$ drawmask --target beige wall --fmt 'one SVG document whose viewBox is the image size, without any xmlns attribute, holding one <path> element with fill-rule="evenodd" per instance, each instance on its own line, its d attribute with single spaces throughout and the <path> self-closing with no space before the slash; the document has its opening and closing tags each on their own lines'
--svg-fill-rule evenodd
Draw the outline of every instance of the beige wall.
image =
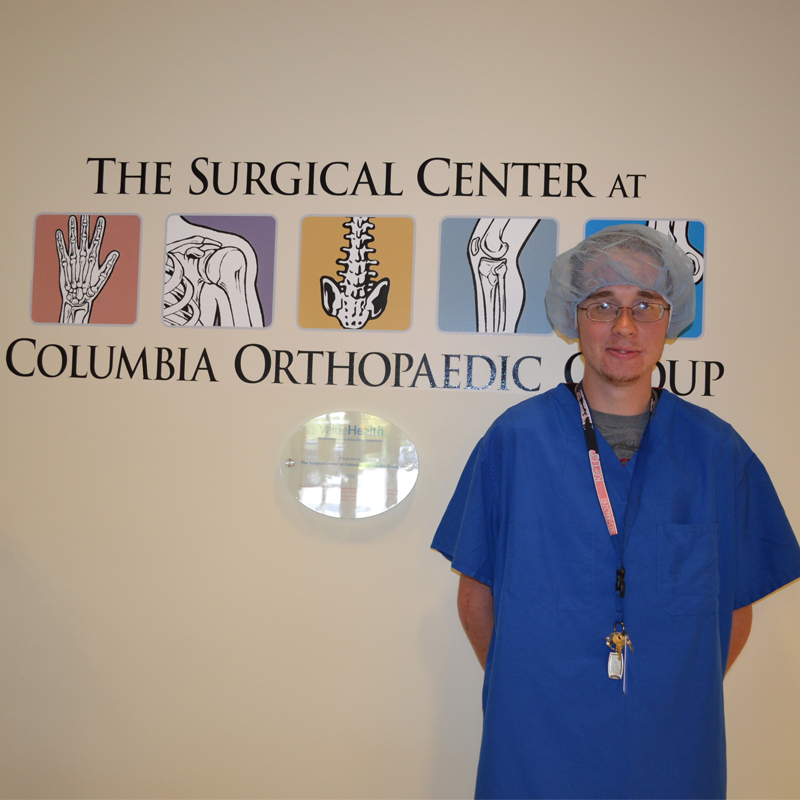
<svg viewBox="0 0 800 800">
<path fill-rule="evenodd" d="M 790 410 L 797 401 L 798 275 L 796 256 L 799 4 L 792 2 L 308 2 L 2 2 L 0 34 L 2 347 L 23 336 L 45 343 L 207 349 L 220 373 L 218 384 L 19 377 L 1 369 L 0 480 L 0 794 L 5 797 L 461 797 L 472 792 L 480 729 L 480 670 L 458 625 L 454 607 L 456 578 L 428 543 L 472 444 L 497 414 L 524 394 L 333 386 L 245 385 L 232 372 L 233 355 L 247 341 L 285 349 L 530 354 L 541 356 L 543 389 L 556 384 L 572 347 L 553 336 L 486 337 L 439 333 L 436 322 L 439 220 L 452 214 L 556 217 L 561 251 L 576 243 L 588 217 L 690 217 L 707 223 L 706 333 L 672 345 L 667 358 L 723 361 L 726 373 L 710 397 L 691 397 L 732 422 L 767 464 L 795 526 L 800 525 L 796 462 L 800 436 Z M 404 333 L 300 330 L 296 323 L 299 226 L 304 215 L 355 213 L 412 216 L 416 223 L 413 325 Z M 160 319 L 164 219 L 175 212 L 274 214 L 278 220 L 275 323 L 264 332 L 167 330 Z M 420 480 L 406 503 L 369 521 L 339 521 L 315 515 L 289 497 L 277 474 L 278 457 L 289 432 L 318 413 L 359 408 L 398 423 L 420 450 Z M 753 638 L 726 682 L 731 797 L 800 797 L 795 735 L 800 711 L 799 588 L 794 585 L 756 607 Z M 38 212 L 139 213 L 143 221 L 138 323 L 132 327 L 64 328 L 30 322 L 33 221 Z M 188 164 L 198 155 L 217 161 L 394 161 L 403 197 L 190 197 Z M 588 166 L 596 198 L 428 198 L 415 187 L 416 166 L 431 156 L 492 164 L 508 161 L 580 162 Z M 90 157 L 173 162 L 171 196 L 96 196 Z M 617 173 L 646 173 L 639 199 L 606 198 Z"/>
</svg>

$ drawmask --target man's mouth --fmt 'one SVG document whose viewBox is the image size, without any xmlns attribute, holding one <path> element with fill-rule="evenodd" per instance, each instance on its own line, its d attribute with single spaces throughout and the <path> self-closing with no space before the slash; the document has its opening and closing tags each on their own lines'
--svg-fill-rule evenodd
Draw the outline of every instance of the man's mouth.
<svg viewBox="0 0 800 800">
<path fill-rule="evenodd" d="M 627 358 L 633 357 L 639 354 L 638 350 L 623 348 L 608 348 L 608 351 L 613 355 L 618 357 Z"/>
</svg>

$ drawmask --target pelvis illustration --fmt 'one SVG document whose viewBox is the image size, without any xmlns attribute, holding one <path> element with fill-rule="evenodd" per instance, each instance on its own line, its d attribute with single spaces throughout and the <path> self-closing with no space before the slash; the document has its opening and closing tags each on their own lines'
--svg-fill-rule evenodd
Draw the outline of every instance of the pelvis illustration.
<svg viewBox="0 0 800 800">
<path fill-rule="evenodd" d="M 169 219 L 164 271 L 163 321 L 170 326 L 264 327 L 264 317 L 256 285 L 258 267 L 256 254 L 249 242 L 242 237 L 223 231 L 217 231 L 195 225 L 180 217 Z"/>
<path fill-rule="evenodd" d="M 321 276 L 320 282 L 322 305 L 328 315 L 336 318 L 344 329 L 361 329 L 372 319 L 379 317 L 386 308 L 391 281 L 387 278 L 377 281 L 378 273 L 374 269 L 380 262 L 369 257 L 376 250 L 368 245 L 375 240 L 370 232 L 375 226 L 367 216 L 353 216 L 342 225 L 350 231 L 343 236 L 350 244 L 339 249 L 346 255 L 335 262 L 343 268 L 335 273 L 342 278 L 339 282 L 328 276 Z"/>
<path fill-rule="evenodd" d="M 479 218 L 470 237 L 468 248 L 468 257 L 472 272 L 475 294 L 476 323 L 478 333 L 515 333 L 525 302 L 525 287 L 518 263 L 519 254 L 541 220 L 532 218 Z"/>
</svg>

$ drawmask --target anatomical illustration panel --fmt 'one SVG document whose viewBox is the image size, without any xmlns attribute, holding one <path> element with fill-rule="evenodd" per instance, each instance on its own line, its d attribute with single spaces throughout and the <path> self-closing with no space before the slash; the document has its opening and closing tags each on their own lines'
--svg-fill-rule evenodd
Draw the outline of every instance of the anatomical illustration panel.
<svg viewBox="0 0 800 800">
<path fill-rule="evenodd" d="M 163 323 L 171 327 L 260 328 L 271 326 L 273 301 L 276 219 L 271 216 L 228 216 L 172 215 L 167 220 L 164 264 Z"/>
<path fill-rule="evenodd" d="M 556 254 L 557 225 L 555 220 L 529 217 L 450 217 L 443 220 L 441 226 L 438 312 L 439 329 L 443 331 L 500 334 L 526 333 L 547 334 L 552 332 L 544 311 L 544 294 L 547 287 L 550 266 Z"/>
<path fill-rule="evenodd" d="M 111 214 L 97 215 L 76 213 L 72 214 L 39 214 L 35 222 L 33 282 L 31 316 L 34 322 L 76 325 L 98 324 L 131 325 L 136 323 L 140 261 L 141 219 L 136 215 Z"/>
<path fill-rule="evenodd" d="M 302 220 L 298 322 L 301 328 L 351 330 L 407 330 L 411 323 L 414 223 L 409 217 L 354 216 L 348 217 L 309 216 Z"/>
</svg>

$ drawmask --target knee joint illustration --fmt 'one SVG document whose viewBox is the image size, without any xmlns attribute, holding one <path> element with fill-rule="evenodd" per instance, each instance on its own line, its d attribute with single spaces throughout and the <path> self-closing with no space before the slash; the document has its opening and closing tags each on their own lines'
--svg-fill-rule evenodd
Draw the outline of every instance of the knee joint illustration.
<svg viewBox="0 0 800 800">
<path fill-rule="evenodd" d="M 472 271 L 475 294 L 476 326 L 478 333 L 510 333 L 516 331 L 525 302 L 525 289 L 518 262 L 520 252 L 538 224 L 539 219 L 481 218 L 476 224 L 470 237 L 467 254 Z"/>
</svg>

